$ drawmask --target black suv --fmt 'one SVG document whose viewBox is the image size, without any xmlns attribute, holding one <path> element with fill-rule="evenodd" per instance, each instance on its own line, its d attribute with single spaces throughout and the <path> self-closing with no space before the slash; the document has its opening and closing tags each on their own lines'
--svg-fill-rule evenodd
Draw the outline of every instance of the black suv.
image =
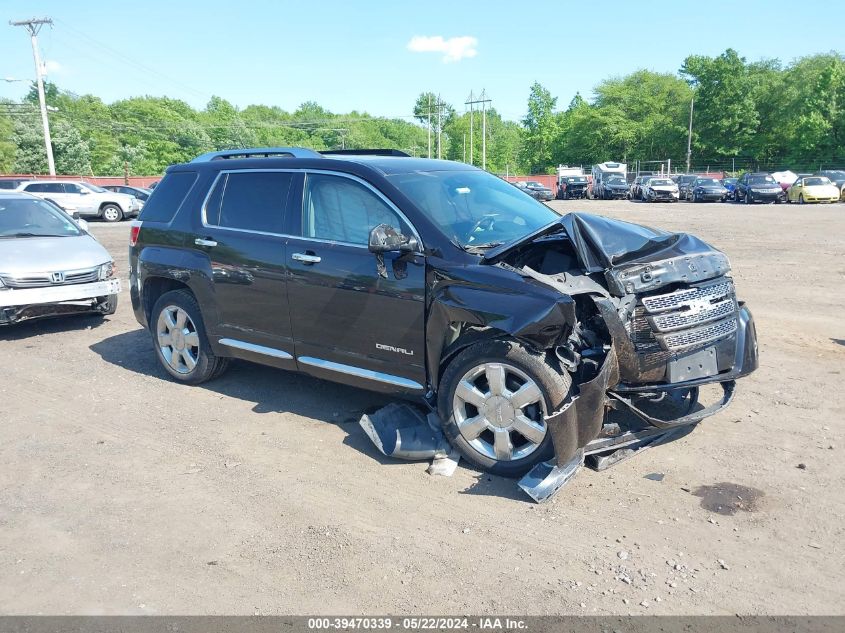
<svg viewBox="0 0 845 633">
<path fill-rule="evenodd" d="M 554 454 L 561 465 L 619 433 L 619 426 L 604 423 L 606 405 L 634 412 L 627 432 L 641 434 L 696 422 L 729 403 L 736 379 L 757 367 L 757 342 L 751 313 L 736 300 L 727 257 L 691 235 L 668 233 L 588 214 L 560 215 L 499 178 L 463 163 L 412 158 L 391 151 L 319 153 L 297 147 L 216 152 L 169 168 L 131 229 L 130 268 L 131 301 L 137 320 L 150 331 L 156 356 L 173 379 L 194 385 L 221 375 L 231 357 L 244 359 L 419 400 L 438 413 L 448 438 L 472 464 L 505 475 L 517 475 Z M 721 383 L 724 396 L 705 409 L 696 404 L 699 384 Z M 667 419 L 641 407 L 665 401 L 679 405 Z"/>
</svg>

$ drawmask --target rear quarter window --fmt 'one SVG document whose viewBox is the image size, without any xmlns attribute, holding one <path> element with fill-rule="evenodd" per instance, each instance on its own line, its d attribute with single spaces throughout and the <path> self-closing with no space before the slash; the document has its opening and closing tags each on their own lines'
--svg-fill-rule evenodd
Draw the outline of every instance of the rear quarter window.
<svg viewBox="0 0 845 633">
<path fill-rule="evenodd" d="M 156 187 L 144 206 L 139 219 L 143 221 L 162 222 L 166 223 L 171 221 L 187 196 L 197 179 L 197 172 L 173 172 L 167 174 Z"/>
</svg>

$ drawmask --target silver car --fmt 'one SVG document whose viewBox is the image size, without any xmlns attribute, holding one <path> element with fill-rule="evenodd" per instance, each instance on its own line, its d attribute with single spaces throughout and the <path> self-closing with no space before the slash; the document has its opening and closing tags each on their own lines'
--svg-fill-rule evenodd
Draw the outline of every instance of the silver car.
<svg viewBox="0 0 845 633">
<path fill-rule="evenodd" d="M 121 193 L 112 192 L 91 183 L 54 180 L 39 180 L 37 181 L 25 181 L 18 185 L 16 190 L 25 192 L 54 202 L 70 213 L 77 213 L 81 216 L 99 217 L 109 222 L 116 222 L 126 218 L 136 217 L 139 213 L 142 206 L 135 197 Z"/>
<path fill-rule="evenodd" d="M 75 220 L 55 204 L 24 193 L 0 192 L 0 326 L 31 319 L 83 312 L 91 312 L 107 315 L 115 313 L 121 285 L 110 254 L 86 231 L 84 222 Z"/>
</svg>

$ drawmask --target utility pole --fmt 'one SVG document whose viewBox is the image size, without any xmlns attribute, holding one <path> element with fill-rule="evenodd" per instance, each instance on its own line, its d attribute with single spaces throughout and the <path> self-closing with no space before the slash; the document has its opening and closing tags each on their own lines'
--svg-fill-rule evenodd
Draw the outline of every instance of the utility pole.
<svg viewBox="0 0 845 633">
<path fill-rule="evenodd" d="M 469 164 L 472 165 L 474 164 L 473 159 L 473 130 L 474 126 L 473 117 L 473 105 L 475 102 L 474 97 L 472 90 L 467 100 L 464 105 L 469 105 L 470 109 L 470 132 L 469 141 L 470 139 L 469 148 Z"/>
<path fill-rule="evenodd" d="M 429 160 L 431 157 L 431 92 L 428 95 L 428 156 Z"/>
<path fill-rule="evenodd" d="M 482 90 L 481 95 L 475 100 L 472 91 L 466 105 L 470 105 L 470 138 L 472 139 L 473 117 L 473 106 L 480 103 L 482 107 L 482 168 L 486 170 L 486 104 L 492 101 L 486 98 L 486 90 Z M 470 145 L 470 161 L 472 164 L 472 140 Z"/>
<path fill-rule="evenodd" d="M 691 155 L 691 137 L 692 131 L 693 117 L 694 99 L 691 99 L 690 106 L 689 128 L 688 137 L 687 155 L 686 168 L 686 173 L 690 173 Z"/>
<path fill-rule="evenodd" d="M 441 143 L 442 121 L 442 109 L 443 103 L 438 93 L 437 100 L 437 158 L 441 159 L 442 156 L 441 151 Z"/>
<path fill-rule="evenodd" d="M 481 94 L 482 108 L 482 168 L 486 171 L 486 109 L 485 90 L 483 89 Z"/>
<path fill-rule="evenodd" d="M 17 21 L 10 21 L 9 24 L 13 26 L 24 26 L 30 34 L 34 60 L 36 68 L 36 77 L 45 145 L 48 160 L 49 174 L 54 177 L 56 173 L 49 127 L 43 82 L 42 72 L 43 70 L 38 50 L 37 41 L 37 36 L 41 28 L 45 24 L 53 25 L 51 18 L 33 18 L 29 20 Z"/>
</svg>

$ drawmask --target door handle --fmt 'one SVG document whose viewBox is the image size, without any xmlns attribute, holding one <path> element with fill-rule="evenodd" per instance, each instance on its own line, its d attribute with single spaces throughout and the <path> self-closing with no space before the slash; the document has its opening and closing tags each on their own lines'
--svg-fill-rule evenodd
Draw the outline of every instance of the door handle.
<svg viewBox="0 0 845 633">
<path fill-rule="evenodd" d="M 217 246 L 217 242 L 213 240 L 200 238 L 196 238 L 194 241 L 195 245 L 201 246 L 212 247 Z"/>
<path fill-rule="evenodd" d="M 315 264 L 320 262 L 321 258 L 320 256 L 304 253 L 295 253 L 291 256 L 293 260 L 302 262 L 308 264 Z"/>
</svg>

